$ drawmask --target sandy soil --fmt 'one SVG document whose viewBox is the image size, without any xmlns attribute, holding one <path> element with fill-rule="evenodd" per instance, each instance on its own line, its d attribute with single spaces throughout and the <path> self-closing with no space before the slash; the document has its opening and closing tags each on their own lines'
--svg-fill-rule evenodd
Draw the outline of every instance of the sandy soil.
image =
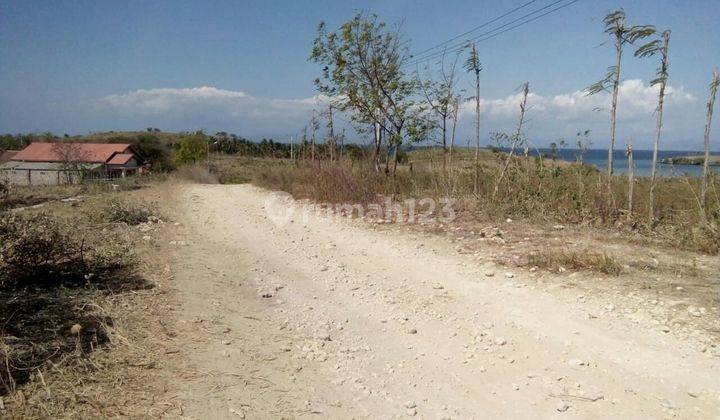
<svg viewBox="0 0 720 420">
<path fill-rule="evenodd" d="M 186 185 L 177 187 L 168 199 L 169 212 L 178 225 L 167 244 L 179 303 L 176 343 L 180 352 L 172 383 L 181 409 L 173 415 L 198 418 L 393 418 L 411 416 L 422 418 L 483 418 L 503 416 L 515 418 L 720 418 L 720 359 L 715 352 L 700 347 L 695 339 L 671 333 L 647 316 L 619 316 L 606 297 L 582 296 L 582 291 L 560 286 L 546 276 L 542 282 L 526 270 L 498 267 L 493 256 L 464 255 L 445 240 L 392 230 L 371 230 L 362 222 L 313 217 L 304 222 L 298 209 L 282 226 L 275 223 L 282 218 L 281 204 L 298 207 L 297 201 L 277 199 L 268 192 L 246 185 Z"/>
</svg>

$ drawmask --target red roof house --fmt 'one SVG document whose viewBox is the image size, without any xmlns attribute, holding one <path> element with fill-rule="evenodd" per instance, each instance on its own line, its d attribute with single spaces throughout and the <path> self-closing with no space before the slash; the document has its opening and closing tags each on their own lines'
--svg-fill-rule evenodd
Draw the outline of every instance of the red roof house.
<svg viewBox="0 0 720 420">
<path fill-rule="evenodd" d="M 129 144 L 122 144 L 76 143 L 49 143 L 33 142 L 25 148 L 12 157 L 12 161 L 35 162 L 63 162 L 68 160 L 66 156 L 62 156 L 64 150 L 76 156 L 73 160 L 86 163 L 107 163 L 117 154 L 132 154 Z"/>
<path fill-rule="evenodd" d="M 136 173 L 140 170 L 141 161 L 131 149 L 129 144 L 72 143 L 66 142 L 53 143 L 35 142 L 11 156 L 8 162 L 0 163 L 0 180 L 14 184 L 33 185 L 53 185 L 63 183 L 74 183 L 83 180 L 110 180 Z"/>
</svg>

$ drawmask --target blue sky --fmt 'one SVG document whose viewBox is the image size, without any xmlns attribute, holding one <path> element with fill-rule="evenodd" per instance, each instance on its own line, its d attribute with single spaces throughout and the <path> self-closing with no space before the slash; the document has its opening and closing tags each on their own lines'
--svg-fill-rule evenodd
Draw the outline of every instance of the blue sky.
<svg viewBox="0 0 720 420">
<path fill-rule="evenodd" d="M 285 138 L 301 129 L 315 106 L 313 80 L 319 68 L 307 60 L 318 21 L 325 20 L 333 28 L 360 10 L 377 12 L 386 22 L 401 22 L 413 51 L 423 50 L 504 13 L 528 0 L 496 1 L 265 1 L 0 1 L 0 132 L 52 131 L 56 133 L 82 134 L 92 131 L 143 129 L 150 126 L 170 131 L 204 129 L 210 132 L 224 130 L 255 138 L 264 137 Z M 527 136 L 540 147 L 559 138 L 573 139 L 576 130 L 591 129 L 596 147 L 606 145 L 608 114 L 592 110 L 604 98 L 586 99 L 578 92 L 603 74 L 614 54 L 602 31 L 602 16 L 608 11 L 623 6 L 631 22 L 673 29 L 670 50 L 672 91 L 666 111 L 666 149 L 696 149 L 701 148 L 707 87 L 713 67 L 720 66 L 720 10 L 716 1 L 582 1 L 479 44 L 482 61 L 483 136 L 486 143 L 489 131 L 510 130 L 516 118 L 518 86 L 528 80 L 533 94 Z M 627 52 L 623 70 L 625 82 L 620 100 L 619 145 L 632 135 L 638 147 L 649 146 L 654 126 L 652 111 L 654 91 L 647 86 L 657 64 L 654 60 L 639 61 Z M 467 108 L 461 115 L 459 143 L 470 137 L 472 115 Z M 538 0 L 522 12 L 548 5 L 554 0 Z M 720 137 L 719 117 L 713 125 L 716 140 Z M 469 77 L 461 83 L 470 88 Z"/>
</svg>

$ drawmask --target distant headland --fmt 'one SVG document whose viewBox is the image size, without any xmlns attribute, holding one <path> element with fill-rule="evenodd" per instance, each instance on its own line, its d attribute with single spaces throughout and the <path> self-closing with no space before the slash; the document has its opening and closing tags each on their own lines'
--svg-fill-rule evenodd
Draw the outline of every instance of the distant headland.
<svg viewBox="0 0 720 420">
<path fill-rule="evenodd" d="M 704 159 L 704 155 L 692 155 L 690 156 L 680 156 L 664 158 L 658 162 L 662 164 L 681 165 L 703 165 Z M 713 166 L 720 165 L 720 155 L 711 155 L 709 160 L 709 164 Z"/>
</svg>

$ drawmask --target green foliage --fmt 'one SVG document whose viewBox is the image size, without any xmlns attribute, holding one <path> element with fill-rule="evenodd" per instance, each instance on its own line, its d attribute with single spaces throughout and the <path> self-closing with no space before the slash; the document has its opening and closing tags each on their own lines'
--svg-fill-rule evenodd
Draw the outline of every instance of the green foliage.
<svg viewBox="0 0 720 420">
<path fill-rule="evenodd" d="M 127 138 L 120 141 L 131 144 L 131 148 L 145 161 L 149 163 L 152 170 L 161 172 L 168 171 L 173 169 L 173 165 L 170 158 L 171 154 L 171 144 L 152 134 L 139 134 L 135 137 L 131 138 Z M 115 142 L 113 139 L 111 142 Z"/>
<path fill-rule="evenodd" d="M 635 52 L 635 57 L 645 58 L 660 54 L 660 64 L 656 71 L 656 77 L 650 81 L 650 86 L 659 85 L 665 85 L 669 76 L 668 71 L 668 48 L 671 31 L 669 30 L 665 30 L 661 34 L 659 39 L 655 39 L 637 48 Z"/>
<path fill-rule="evenodd" d="M 406 75 L 403 68 L 410 56 L 407 44 L 400 34 L 399 28 L 390 28 L 374 14 L 357 13 L 354 18 L 346 22 L 335 32 L 328 32 L 324 21 L 318 25 L 318 34 L 314 42 L 310 59 L 322 66 L 321 77 L 315 78 L 315 84 L 320 92 L 335 99 L 335 106 L 342 111 L 349 111 L 353 123 L 363 126 L 380 124 L 386 133 L 391 144 L 400 144 L 405 129 L 419 119 L 422 109 L 412 99 L 412 95 L 417 91 L 418 81 L 413 77 Z"/>
<path fill-rule="evenodd" d="M 15 135 L 9 134 L 0 135 L 0 151 L 7 150 L 18 150 L 22 149 L 28 145 L 33 139 L 35 135 L 29 134 L 19 134 Z"/>
<path fill-rule="evenodd" d="M 177 164 L 182 164 L 197 163 L 207 158 L 209 147 L 209 140 L 203 133 L 197 133 L 183 137 L 180 143 L 180 148 L 176 154 L 174 159 Z"/>
<path fill-rule="evenodd" d="M 472 43 L 468 45 L 469 51 L 468 56 L 464 64 L 466 71 L 470 73 L 474 73 L 477 77 L 482 70 L 482 66 L 479 59 L 479 55 L 475 45 L 476 44 Z"/>
<path fill-rule="evenodd" d="M 652 36 L 656 33 L 655 27 L 651 25 L 644 25 L 628 26 L 626 20 L 626 13 L 621 9 L 610 12 L 603 18 L 604 26 L 604 32 L 614 38 L 615 42 L 615 46 L 619 56 L 625 44 L 633 44 L 638 40 Z M 615 88 L 619 81 L 620 70 L 619 66 L 615 65 L 607 68 L 605 76 L 585 89 L 587 95 L 592 95 Z M 639 47 L 645 51 L 652 47 Z"/>
</svg>

